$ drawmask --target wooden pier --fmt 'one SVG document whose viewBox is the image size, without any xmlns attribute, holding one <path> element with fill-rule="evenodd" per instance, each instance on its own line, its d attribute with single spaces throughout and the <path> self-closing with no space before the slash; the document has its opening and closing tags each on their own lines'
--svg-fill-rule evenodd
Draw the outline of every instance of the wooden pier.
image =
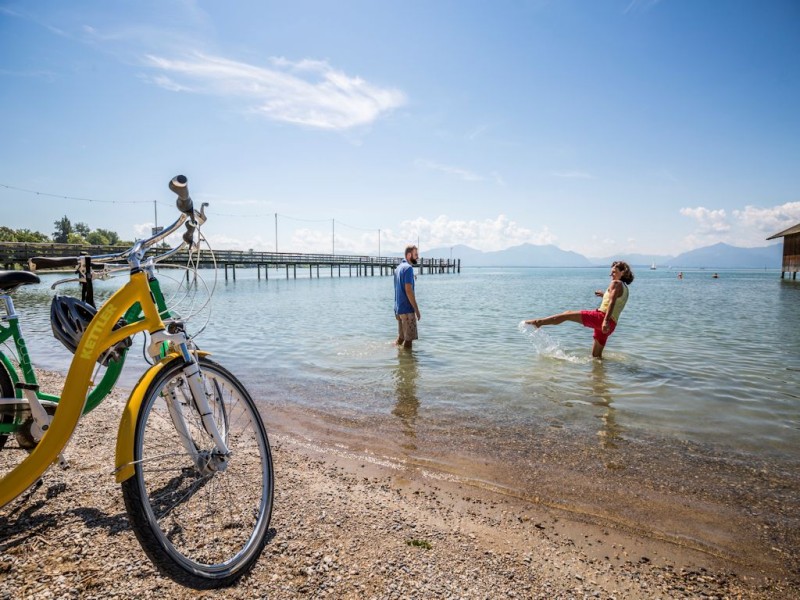
<svg viewBox="0 0 800 600">
<path fill-rule="evenodd" d="M 330 277 L 341 277 L 343 271 L 350 277 L 391 275 L 402 257 L 378 257 L 362 255 L 335 255 L 222 250 L 214 252 L 213 257 L 209 251 L 199 253 L 199 267 L 212 268 L 215 263 L 218 268 L 224 268 L 226 280 L 230 270 L 232 278 L 236 279 L 236 268 L 256 268 L 260 280 L 262 271 L 266 280 L 269 276 L 270 268 L 285 273 L 285 278 L 297 278 L 297 272 L 308 269 L 309 277 L 320 277 L 323 271 L 330 271 Z M 54 257 L 77 256 L 81 254 L 96 255 L 116 253 L 126 250 L 129 246 L 96 246 L 75 244 L 0 242 L 0 262 L 6 269 L 27 268 L 28 259 L 39 256 Z M 422 258 L 416 267 L 419 274 L 461 273 L 461 259 Z M 188 251 L 184 250 L 164 260 L 162 264 L 187 265 L 189 257 Z M 159 252 L 154 248 L 153 253 Z"/>
</svg>

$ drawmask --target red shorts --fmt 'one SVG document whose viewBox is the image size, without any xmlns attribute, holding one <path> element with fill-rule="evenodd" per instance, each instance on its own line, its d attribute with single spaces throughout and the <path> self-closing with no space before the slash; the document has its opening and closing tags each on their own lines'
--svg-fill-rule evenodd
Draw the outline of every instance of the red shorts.
<svg viewBox="0 0 800 600">
<path fill-rule="evenodd" d="M 614 330 L 616 326 L 615 320 L 608 318 L 609 331 L 603 334 L 602 327 L 606 314 L 598 310 L 586 310 L 581 312 L 582 324 L 586 327 L 593 328 L 594 332 L 593 339 L 597 341 L 600 345 L 605 346 L 607 340 Z"/>
</svg>

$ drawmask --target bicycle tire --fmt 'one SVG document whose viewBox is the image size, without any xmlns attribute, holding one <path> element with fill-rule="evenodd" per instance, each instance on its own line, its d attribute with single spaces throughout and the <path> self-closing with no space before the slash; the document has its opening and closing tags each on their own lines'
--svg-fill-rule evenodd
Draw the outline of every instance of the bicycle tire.
<svg viewBox="0 0 800 600">
<path fill-rule="evenodd" d="M 5 364 L 0 361 L 0 397 L 5 398 L 13 398 L 15 395 L 15 390 L 13 382 Z M 10 424 L 14 422 L 14 413 L 11 411 L 4 411 L 0 415 L 0 423 Z M 1 451 L 4 447 L 8 437 L 8 433 L 0 433 L 0 449 Z"/>
<path fill-rule="evenodd" d="M 196 464 L 183 446 L 178 429 L 174 426 L 167 407 L 169 390 L 179 391 L 187 401 L 177 403 L 187 423 L 192 445 L 199 451 L 212 448 L 214 443 L 202 427 L 192 403 L 180 358 L 165 367 L 148 387 L 138 416 L 134 441 L 135 475 L 122 483 L 123 496 L 132 527 L 144 551 L 162 573 L 182 584 L 198 589 L 211 589 L 231 585 L 252 568 L 265 547 L 272 508 L 274 481 L 272 458 L 266 430 L 254 402 L 245 388 L 230 372 L 206 357 L 200 357 L 200 363 L 215 418 L 231 454 L 225 470 L 209 472 Z"/>
</svg>

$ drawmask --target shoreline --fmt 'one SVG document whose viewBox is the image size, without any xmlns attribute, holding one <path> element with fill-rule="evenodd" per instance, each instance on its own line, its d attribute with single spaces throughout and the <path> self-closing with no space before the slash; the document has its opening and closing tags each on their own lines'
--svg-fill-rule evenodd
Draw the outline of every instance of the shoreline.
<svg viewBox="0 0 800 600">
<path fill-rule="evenodd" d="M 514 474 L 500 471 L 504 452 L 517 452 L 513 444 L 479 464 L 468 443 L 456 452 L 431 449 L 427 458 L 408 444 L 387 443 L 386 430 L 290 407 L 267 406 L 264 413 L 274 453 L 276 494 L 269 541 L 253 572 L 224 593 L 230 598 L 319 596 L 342 597 L 539 597 L 692 598 L 697 597 L 798 598 L 797 534 L 786 530 L 792 523 L 789 513 L 783 526 L 774 519 L 781 511 L 794 512 L 798 487 L 782 475 L 744 466 L 730 474 L 731 465 L 723 462 L 712 480 L 676 486 L 674 475 L 650 472 L 654 464 L 676 472 L 694 466 L 710 477 L 715 456 L 701 456 L 690 446 L 681 454 L 670 448 L 641 465 L 653 448 L 616 440 L 612 450 L 627 461 L 622 469 L 589 459 L 596 449 L 563 431 L 524 440 L 531 452 L 529 479 L 535 480 L 539 495 L 520 494 L 496 482 Z M 54 466 L 44 477 L 44 484 L 0 510 L 0 598 L 41 596 L 47 591 L 54 597 L 210 597 L 213 592 L 188 591 L 155 573 L 129 528 L 118 485 L 112 480 L 114 437 L 126 392 L 119 391 L 83 419 L 66 453 L 72 465 L 66 472 Z M 768 503 L 745 510 L 750 488 L 779 491 L 788 483 L 793 485 Z M 684 523 L 695 538 L 667 535 L 659 522 Z M 43 389 L 58 391 L 64 377 L 58 373 L 42 373 Z M 595 506 L 632 496 L 632 507 L 608 504 L 604 512 Z M 414 446 L 428 443 L 428 433 L 417 428 Z M 726 544 L 738 547 L 739 559 L 732 558 Z M 730 519 L 727 531 L 719 525 Z"/>
</svg>

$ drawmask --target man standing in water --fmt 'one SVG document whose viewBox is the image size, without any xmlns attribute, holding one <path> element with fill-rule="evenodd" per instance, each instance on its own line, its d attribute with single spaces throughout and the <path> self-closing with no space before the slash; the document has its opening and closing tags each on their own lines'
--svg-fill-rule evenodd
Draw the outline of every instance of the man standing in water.
<svg viewBox="0 0 800 600">
<path fill-rule="evenodd" d="M 416 246 L 410 245 L 405 248 L 405 257 L 395 270 L 394 278 L 395 296 L 395 314 L 398 324 L 398 337 L 396 341 L 396 345 L 411 349 L 413 340 L 418 339 L 417 326 L 417 321 L 422 318 L 416 301 L 414 290 L 415 282 L 413 267 L 418 261 L 418 250 Z"/>
<path fill-rule="evenodd" d="M 620 315 L 628 299 L 628 286 L 634 281 L 634 276 L 628 264 L 622 261 L 616 261 L 612 263 L 610 272 L 611 282 L 605 293 L 601 290 L 596 290 L 595 295 L 603 298 L 600 307 L 596 310 L 568 311 L 545 318 L 528 320 L 524 322 L 538 328 L 544 325 L 557 325 L 567 321 L 579 323 L 594 330 L 592 356 L 596 358 L 602 358 L 602 353 L 608 338 L 614 331 Z"/>
</svg>

